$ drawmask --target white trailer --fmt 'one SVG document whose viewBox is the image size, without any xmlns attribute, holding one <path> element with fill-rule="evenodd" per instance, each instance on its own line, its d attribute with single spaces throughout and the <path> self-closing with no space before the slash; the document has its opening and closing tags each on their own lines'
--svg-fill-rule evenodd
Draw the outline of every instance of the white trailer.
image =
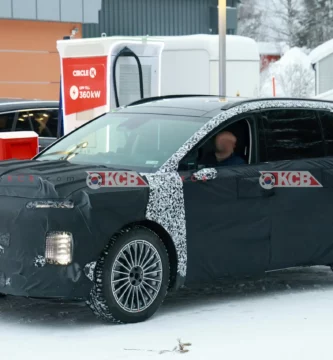
<svg viewBox="0 0 333 360">
<path fill-rule="evenodd" d="M 148 40 L 160 41 L 164 43 L 164 48 L 161 57 L 161 95 L 190 94 L 197 94 L 218 95 L 230 97 L 234 97 L 239 96 L 243 98 L 251 98 L 259 96 L 260 83 L 260 57 L 258 45 L 254 40 L 246 37 L 231 35 L 227 35 L 226 40 L 227 84 L 227 94 L 219 94 L 219 35 L 189 35 L 187 36 L 177 36 L 147 37 Z M 127 39 L 139 39 L 136 37 L 130 37 Z"/>
<path fill-rule="evenodd" d="M 333 73 L 332 69 L 333 63 L 333 39 L 320 45 L 316 48 L 309 54 L 310 60 L 313 66 L 315 71 L 316 87 L 316 98 L 328 100 L 333 100 Z"/>
<path fill-rule="evenodd" d="M 153 37 L 164 42 L 164 48 L 162 53 L 161 76 L 161 95 L 180 94 L 203 94 L 218 95 L 230 97 L 234 97 L 238 96 L 246 98 L 258 97 L 260 86 L 260 56 L 257 44 L 254 40 L 244 37 L 231 35 L 227 35 L 226 44 L 227 77 L 226 94 L 219 94 L 219 35 L 192 35 L 188 36 L 162 37 Z"/>
</svg>

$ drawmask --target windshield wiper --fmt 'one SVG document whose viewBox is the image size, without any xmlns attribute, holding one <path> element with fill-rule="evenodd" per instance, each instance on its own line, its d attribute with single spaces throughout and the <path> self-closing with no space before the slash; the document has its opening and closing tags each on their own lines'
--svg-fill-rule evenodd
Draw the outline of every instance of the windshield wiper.
<svg viewBox="0 0 333 360">
<path fill-rule="evenodd" d="M 75 151 L 83 147 L 86 147 L 88 144 L 88 142 L 82 142 L 75 146 L 72 151 L 59 151 L 48 154 L 41 155 L 40 157 L 44 157 L 56 155 L 68 155 L 66 156 L 62 157 L 58 160 L 68 160 L 69 157 L 73 155 L 77 155 L 77 153 L 75 153 Z"/>
</svg>

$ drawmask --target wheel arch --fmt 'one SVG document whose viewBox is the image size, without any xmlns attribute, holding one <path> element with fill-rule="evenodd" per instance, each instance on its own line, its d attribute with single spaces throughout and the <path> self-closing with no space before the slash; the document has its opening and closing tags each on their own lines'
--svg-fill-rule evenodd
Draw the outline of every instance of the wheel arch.
<svg viewBox="0 0 333 360">
<path fill-rule="evenodd" d="M 141 221 L 135 222 L 127 225 L 123 228 L 129 228 L 139 226 L 146 228 L 151 231 L 152 231 L 158 235 L 164 244 L 167 250 L 169 256 L 170 266 L 170 277 L 169 290 L 176 290 L 180 286 L 177 274 L 178 261 L 176 248 L 171 236 L 164 228 L 164 227 L 157 223 L 153 221 L 149 220 L 143 220 Z"/>
</svg>

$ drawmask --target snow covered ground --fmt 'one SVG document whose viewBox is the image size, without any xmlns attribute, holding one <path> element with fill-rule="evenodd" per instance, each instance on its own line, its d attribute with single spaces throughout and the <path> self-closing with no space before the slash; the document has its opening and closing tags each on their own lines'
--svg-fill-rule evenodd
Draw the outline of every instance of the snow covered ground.
<svg viewBox="0 0 333 360">
<path fill-rule="evenodd" d="M 217 286 L 199 290 L 183 290 L 169 297 L 158 313 L 148 322 L 132 325 L 107 325 L 99 323 L 82 303 L 70 304 L 7 297 L 0 299 L 0 355 L 2 360 L 21 359 L 27 360 L 80 359 L 112 360 L 123 359 L 169 359 L 182 358 L 191 360 L 217 359 L 221 360 L 248 359 L 293 360 L 322 359 L 331 357 L 331 332 L 333 321 L 333 273 L 327 267 L 318 267 L 310 269 L 294 269 L 271 273 L 263 279 L 245 280 L 238 280 L 232 283 L 221 282 Z M 159 353 L 164 350 L 173 350 L 177 345 L 177 338 L 192 344 L 187 353 L 171 352 Z"/>
</svg>

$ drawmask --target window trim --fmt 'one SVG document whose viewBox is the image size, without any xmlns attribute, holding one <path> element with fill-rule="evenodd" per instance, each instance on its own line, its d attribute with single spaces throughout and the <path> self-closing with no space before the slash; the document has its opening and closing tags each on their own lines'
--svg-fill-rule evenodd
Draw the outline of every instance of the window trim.
<svg viewBox="0 0 333 360">
<path fill-rule="evenodd" d="M 252 164 L 251 163 L 252 158 L 253 142 L 253 138 L 252 129 L 248 119 L 246 119 L 246 122 L 248 126 L 249 132 L 249 148 L 248 165 Z"/>
<path fill-rule="evenodd" d="M 318 118 L 319 121 L 321 126 L 323 139 L 325 152 L 325 157 L 332 157 L 333 155 L 329 155 L 328 152 L 328 146 L 326 140 L 324 128 L 321 115 L 320 114 L 322 113 L 327 114 L 331 114 L 332 118 L 333 118 L 333 112 L 332 110 L 324 109 L 316 109 L 317 114 Z"/>
</svg>

